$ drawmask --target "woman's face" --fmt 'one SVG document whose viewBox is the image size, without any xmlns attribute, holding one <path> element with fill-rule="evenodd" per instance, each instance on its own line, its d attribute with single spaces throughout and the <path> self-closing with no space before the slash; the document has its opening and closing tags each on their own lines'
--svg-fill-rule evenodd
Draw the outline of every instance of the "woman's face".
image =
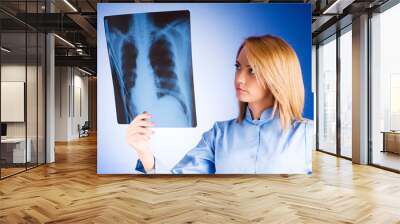
<svg viewBox="0 0 400 224">
<path fill-rule="evenodd" d="M 236 68 L 235 79 L 236 95 L 238 100 L 242 102 L 255 103 L 260 102 L 267 98 L 269 94 L 269 90 L 263 88 L 257 80 L 256 76 L 253 70 L 249 64 L 247 58 L 247 52 L 246 47 L 243 47 L 238 56 L 235 66 Z"/>
</svg>

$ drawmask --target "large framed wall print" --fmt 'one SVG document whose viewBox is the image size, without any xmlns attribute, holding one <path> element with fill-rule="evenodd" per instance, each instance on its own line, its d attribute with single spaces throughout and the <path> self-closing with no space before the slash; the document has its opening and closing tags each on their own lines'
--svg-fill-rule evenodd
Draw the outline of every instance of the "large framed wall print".
<svg viewBox="0 0 400 224">
<path fill-rule="evenodd" d="M 312 150 L 314 146 L 313 99 L 311 67 L 311 8 L 309 4 L 181 3 L 99 3 L 98 8 L 98 43 L 97 61 L 98 109 L 97 170 L 98 174 L 312 174 Z"/>
</svg>

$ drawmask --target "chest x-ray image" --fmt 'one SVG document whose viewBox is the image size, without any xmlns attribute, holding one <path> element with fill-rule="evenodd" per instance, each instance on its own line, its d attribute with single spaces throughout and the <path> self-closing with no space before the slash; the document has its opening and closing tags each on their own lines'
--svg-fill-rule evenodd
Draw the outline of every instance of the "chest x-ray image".
<svg viewBox="0 0 400 224">
<path fill-rule="evenodd" d="M 129 124 L 135 116 L 145 111 L 153 115 L 152 121 L 159 127 L 196 127 L 196 115 L 194 95 L 190 27 L 190 14 L 188 10 L 177 11 L 142 13 L 108 16 L 104 17 L 105 32 L 114 88 L 117 118 L 119 124 Z"/>
</svg>

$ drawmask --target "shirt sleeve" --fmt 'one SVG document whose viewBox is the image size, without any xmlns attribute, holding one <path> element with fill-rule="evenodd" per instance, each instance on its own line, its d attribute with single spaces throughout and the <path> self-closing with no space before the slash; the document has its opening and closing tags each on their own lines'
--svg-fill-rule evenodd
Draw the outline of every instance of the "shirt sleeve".
<svg viewBox="0 0 400 224">
<path fill-rule="evenodd" d="M 154 159 L 154 168 L 151 170 L 146 172 L 142 163 L 140 159 L 137 160 L 137 162 L 135 170 L 139 172 L 139 173 L 150 174 L 170 174 L 171 172 L 171 170 L 166 167 L 156 156 Z"/>
<path fill-rule="evenodd" d="M 155 158 L 155 168 L 151 171 L 147 173 L 166 174 L 170 173 L 177 174 L 215 174 L 215 150 L 214 148 L 218 125 L 215 123 L 213 127 L 202 135 L 202 137 L 197 146 L 190 150 L 170 171 L 158 158 Z M 143 166 L 143 165 L 139 159 L 136 166 L 136 171 L 146 173 Z"/>
<path fill-rule="evenodd" d="M 314 143 L 313 139 L 315 139 L 314 136 L 314 122 L 310 120 L 306 122 L 305 129 L 305 134 L 306 148 L 305 153 L 306 151 L 306 173 L 308 174 L 312 174 L 312 153 L 314 149 Z"/>
</svg>

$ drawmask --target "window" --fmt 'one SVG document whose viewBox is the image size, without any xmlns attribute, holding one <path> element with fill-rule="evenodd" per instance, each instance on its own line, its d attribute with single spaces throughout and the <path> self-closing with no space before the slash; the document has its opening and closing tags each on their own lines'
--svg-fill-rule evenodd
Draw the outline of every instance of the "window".
<svg viewBox="0 0 400 224">
<path fill-rule="evenodd" d="M 397 170 L 400 170 L 400 103 L 399 99 L 400 93 L 400 67 L 399 58 L 400 46 L 399 42 L 400 38 L 400 34 L 398 31 L 398 23 L 400 20 L 400 4 L 399 4 L 381 13 L 373 15 L 371 19 L 371 86 L 370 109 L 372 149 L 371 158 L 373 164 Z"/>
<path fill-rule="evenodd" d="M 341 156 L 352 158 L 352 35 L 351 26 L 348 27 L 344 29 L 340 37 L 340 151 Z"/>
<path fill-rule="evenodd" d="M 336 154 L 336 88 L 336 37 L 334 36 L 328 39 L 325 43 L 320 44 L 318 48 L 318 96 L 318 143 L 317 147 L 320 150 Z"/>
</svg>

